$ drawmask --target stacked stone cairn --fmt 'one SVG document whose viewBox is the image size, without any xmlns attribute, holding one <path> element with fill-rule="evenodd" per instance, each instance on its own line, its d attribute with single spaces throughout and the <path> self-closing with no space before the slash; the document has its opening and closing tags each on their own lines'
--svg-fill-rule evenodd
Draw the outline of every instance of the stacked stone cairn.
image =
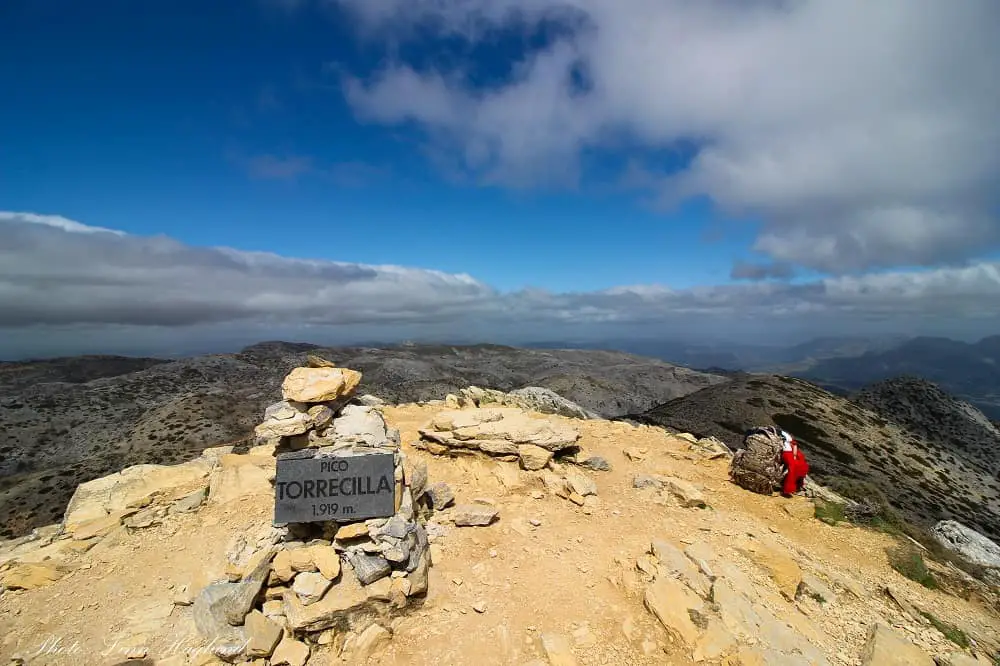
<svg viewBox="0 0 1000 666">
<path fill-rule="evenodd" d="M 395 515 L 351 523 L 319 522 L 267 526 L 270 531 L 229 549 L 230 581 L 210 584 L 194 600 L 194 618 L 198 631 L 211 641 L 212 653 L 226 661 L 265 658 L 276 664 L 304 664 L 315 645 L 330 645 L 346 659 L 359 661 L 391 637 L 391 619 L 422 602 L 427 590 L 431 553 L 425 523 L 435 507 L 427 488 L 427 465 L 408 462 L 400 449 L 399 431 L 388 428 L 373 399 L 353 397 L 362 374 L 310 355 L 307 367 L 294 368 L 282 384 L 283 400 L 266 408 L 264 421 L 255 428 L 257 446 L 272 446 L 279 460 L 282 453 L 315 448 L 315 456 L 391 453 L 395 456 Z"/>
</svg>

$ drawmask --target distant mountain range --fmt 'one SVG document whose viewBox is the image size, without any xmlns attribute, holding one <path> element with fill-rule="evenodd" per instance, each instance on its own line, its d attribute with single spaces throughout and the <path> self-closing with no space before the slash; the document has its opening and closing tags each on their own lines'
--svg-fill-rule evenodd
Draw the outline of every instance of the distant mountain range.
<svg viewBox="0 0 1000 666">
<path fill-rule="evenodd" d="M 701 371 L 732 376 L 740 372 L 777 374 L 807 379 L 838 395 L 848 395 L 871 383 L 902 376 L 914 376 L 934 382 L 953 395 L 974 405 L 991 419 L 1000 420 L 1000 334 L 970 343 L 935 337 L 822 337 L 789 347 L 749 345 L 697 344 L 668 341 L 614 339 L 581 344 L 586 348 L 615 349 L 662 359 Z M 541 342 L 531 346 L 560 347 L 557 342 Z"/>
</svg>

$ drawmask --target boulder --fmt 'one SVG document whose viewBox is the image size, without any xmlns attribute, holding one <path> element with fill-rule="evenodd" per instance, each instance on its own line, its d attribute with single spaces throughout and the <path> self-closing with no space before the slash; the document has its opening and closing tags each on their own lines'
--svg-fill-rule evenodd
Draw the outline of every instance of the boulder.
<svg viewBox="0 0 1000 666">
<path fill-rule="evenodd" d="M 551 390 L 543 387 L 529 386 L 512 391 L 508 394 L 510 401 L 525 409 L 541 413 L 558 415 L 572 418 L 587 419 L 600 419 L 600 416 L 563 397 Z"/>
<path fill-rule="evenodd" d="M 863 648 L 861 656 L 861 662 L 863 666 L 935 666 L 934 660 L 919 648 L 882 623 L 876 623 L 870 627 L 866 642 Z"/>
<path fill-rule="evenodd" d="M 603 456 L 590 455 L 592 456 L 578 457 L 575 461 L 576 465 L 596 471 L 611 471 L 611 465 Z"/>
<path fill-rule="evenodd" d="M 195 626 L 200 633 L 207 638 L 213 639 L 221 635 L 232 636 L 227 627 L 242 625 L 270 572 L 273 550 L 269 548 L 261 555 L 255 556 L 255 567 L 237 583 L 214 583 L 204 588 L 196 597 L 192 607 Z"/>
<path fill-rule="evenodd" d="M 313 572 L 304 572 L 296 575 L 292 587 L 293 592 L 297 595 L 304 606 L 306 606 L 319 601 L 332 585 L 332 581 L 319 573 Z"/>
<path fill-rule="evenodd" d="M 498 516 L 499 511 L 496 507 L 483 503 L 470 503 L 456 506 L 452 511 L 452 515 L 456 526 L 487 526 Z"/>
<path fill-rule="evenodd" d="M 687 481 L 675 477 L 665 476 L 660 478 L 663 483 L 663 487 L 679 500 L 682 506 L 687 507 L 706 507 L 706 502 L 703 495 L 694 485 Z"/>
<path fill-rule="evenodd" d="M 575 428 L 539 418 L 533 418 L 518 408 L 478 408 L 466 410 L 446 410 L 435 416 L 420 432 L 423 438 L 451 448 L 480 450 L 506 456 L 509 452 L 516 453 L 518 445 L 531 444 L 554 453 L 575 444 L 580 434 Z"/>
<path fill-rule="evenodd" d="M 534 471 L 542 469 L 546 466 L 553 457 L 553 452 L 531 444 L 524 444 L 516 447 L 517 453 L 519 457 L 521 466 L 524 470 Z"/>
<path fill-rule="evenodd" d="M 387 560 L 378 555 L 371 555 L 359 551 L 355 551 L 348 554 L 348 559 L 353 569 L 358 581 L 363 585 L 368 585 L 376 581 L 389 575 L 391 570 L 390 566 Z"/>
<path fill-rule="evenodd" d="M 272 666 L 305 666 L 310 655 L 310 649 L 308 645 L 289 636 L 285 636 L 279 643 L 275 649 L 268 663 Z"/>
<path fill-rule="evenodd" d="M 326 437 L 331 437 L 338 443 L 353 443 L 372 447 L 385 445 L 389 440 L 386 423 L 380 411 L 371 407 L 358 405 L 347 405 L 333 421 L 332 427 L 327 430 Z"/>
<path fill-rule="evenodd" d="M 98 518 L 103 518 L 113 513 L 146 506 L 157 496 L 170 501 L 181 497 L 206 484 L 206 479 L 216 463 L 216 458 L 203 455 L 197 459 L 178 465 L 159 465 L 145 464 L 128 467 L 117 473 L 80 484 L 69 501 L 63 520 L 65 530 L 71 533 L 82 523 Z"/>
<path fill-rule="evenodd" d="M 274 651 L 282 636 L 282 628 L 259 611 L 255 610 L 246 615 L 245 628 L 247 641 L 246 656 L 251 657 L 269 657 Z"/>
<path fill-rule="evenodd" d="M 344 645 L 343 653 L 350 663 L 359 664 L 367 663 L 370 658 L 387 646 L 391 638 L 390 632 L 377 623 L 373 623 L 359 634 L 348 638 Z"/>
<path fill-rule="evenodd" d="M 352 395 L 360 381 L 362 376 L 360 372 L 344 368 L 326 367 L 315 368 L 305 367 L 299 367 L 293 369 L 285 378 L 282 384 L 282 395 L 285 400 L 296 401 L 306 403 L 319 403 L 337 400 L 339 398 Z"/>
<path fill-rule="evenodd" d="M 435 510 L 439 511 L 445 508 L 454 502 L 455 498 L 454 494 L 450 487 L 444 482 L 438 482 L 427 487 L 425 493 L 430 500 L 432 505 Z"/>
<path fill-rule="evenodd" d="M 937 523 L 933 529 L 933 535 L 942 545 L 960 555 L 963 559 L 983 567 L 1000 568 L 1000 545 L 978 532 L 954 520 L 945 520 Z"/>
<path fill-rule="evenodd" d="M 273 404 L 266 408 L 263 421 L 255 427 L 254 432 L 258 440 L 270 440 L 283 437 L 289 437 L 305 433 L 315 426 L 308 406 L 300 402 L 286 400 Z M 316 415 L 322 418 L 326 416 L 324 412 L 316 412 Z"/>
<path fill-rule="evenodd" d="M 566 474 L 566 482 L 570 490 L 581 496 L 585 497 L 589 495 L 596 495 L 598 490 L 595 481 L 583 473 L 576 470 L 569 470 Z"/>
</svg>

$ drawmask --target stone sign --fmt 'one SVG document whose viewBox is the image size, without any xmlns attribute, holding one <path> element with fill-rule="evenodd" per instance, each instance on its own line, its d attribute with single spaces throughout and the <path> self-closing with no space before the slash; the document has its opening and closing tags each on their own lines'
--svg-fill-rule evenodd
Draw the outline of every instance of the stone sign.
<svg viewBox="0 0 1000 666">
<path fill-rule="evenodd" d="M 279 454 L 276 463 L 275 494 L 275 523 L 299 523 L 325 521 L 350 522 L 372 518 L 393 516 L 395 510 L 394 453 L 357 454 L 353 452 L 316 456 L 314 450 Z"/>
</svg>

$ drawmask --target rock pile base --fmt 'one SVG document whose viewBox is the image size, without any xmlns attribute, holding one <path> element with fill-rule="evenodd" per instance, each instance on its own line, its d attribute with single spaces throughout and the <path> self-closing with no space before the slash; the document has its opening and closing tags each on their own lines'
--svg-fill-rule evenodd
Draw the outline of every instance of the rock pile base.
<svg viewBox="0 0 1000 666">
<path fill-rule="evenodd" d="M 425 521 L 440 501 L 444 489 L 429 492 L 426 465 L 409 463 L 400 448 L 399 432 L 387 427 L 379 408 L 352 400 L 361 373 L 337 367 L 319 357 L 309 357 L 310 367 L 294 368 L 283 383 L 283 401 L 266 408 L 264 421 L 255 429 L 258 445 L 272 445 L 279 464 L 283 458 L 352 456 L 386 453 L 393 454 L 395 510 L 394 515 L 354 522 L 323 521 L 274 525 L 270 534 L 254 543 L 236 543 L 230 550 L 229 580 L 210 584 L 195 597 L 193 610 L 197 629 L 211 644 L 214 655 L 231 662 L 244 657 L 270 658 L 272 663 L 303 663 L 310 653 L 310 645 L 337 642 L 354 658 L 391 636 L 390 619 L 421 602 L 427 591 L 431 555 Z"/>
</svg>

